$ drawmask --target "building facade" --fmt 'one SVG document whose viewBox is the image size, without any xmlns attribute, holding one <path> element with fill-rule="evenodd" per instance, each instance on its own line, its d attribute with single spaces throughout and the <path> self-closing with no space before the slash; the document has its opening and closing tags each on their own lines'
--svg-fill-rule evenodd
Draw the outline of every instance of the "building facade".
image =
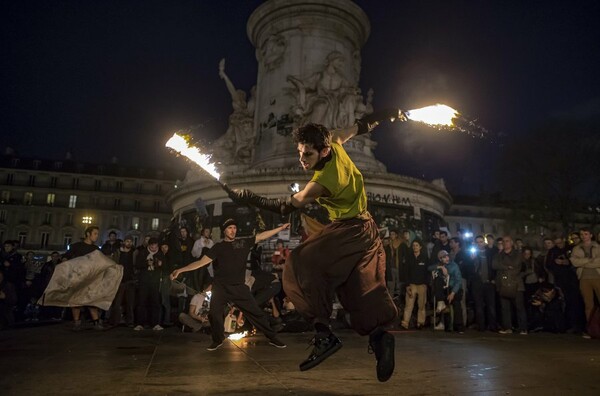
<svg viewBox="0 0 600 396">
<path fill-rule="evenodd" d="M 0 159 L 0 240 L 19 240 L 21 249 L 41 252 L 64 251 L 70 243 L 79 241 L 88 225 L 97 225 L 100 229 L 100 243 L 108 238 L 109 232 L 115 231 L 119 239 L 130 233 L 136 242 L 149 233 L 157 234 L 170 223 L 172 210 L 166 203 L 164 198 L 174 187 L 177 176 L 172 172 L 147 168 L 127 167 L 116 164 L 93 164 L 74 161 L 70 159 L 56 161 L 52 160 L 21 158 L 8 150 Z"/>
</svg>

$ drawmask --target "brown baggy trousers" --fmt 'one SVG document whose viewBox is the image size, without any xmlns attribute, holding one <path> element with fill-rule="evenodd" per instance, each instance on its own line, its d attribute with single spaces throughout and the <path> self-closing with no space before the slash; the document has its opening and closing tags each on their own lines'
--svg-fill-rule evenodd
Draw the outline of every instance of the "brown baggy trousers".
<svg viewBox="0 0 600 396">
<path fill-rule="evenodd" d="M 344 308 L 349 314 L 352 328 L 361 335 L 367 335 L 378 326 L 388 324 L 397 317 L 397 309 L 387 290 L 385 280 L 385 254 L 374 219 L 363 220 L 358 218 L 334 221 L 317 233 L 312 235 L 303 243 L 294 249 L 286 263 L 283 275 L 283 288 L 298 311 L 311 323 L 319 322 L 327 325 L 332 312 L 333 294 L 335 292 Z"/>
</svg>

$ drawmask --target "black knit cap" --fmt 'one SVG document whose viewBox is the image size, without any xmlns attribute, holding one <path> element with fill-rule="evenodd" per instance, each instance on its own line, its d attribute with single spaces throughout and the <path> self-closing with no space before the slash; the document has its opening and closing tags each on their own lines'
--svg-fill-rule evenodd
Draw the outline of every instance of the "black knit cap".
<svg viewBox="0 0 600 396">
<path fill-rule="evenodd" d="M 228 227 L 232 225 L 236 225 L 237 227 L 237 223 L 234 219 L 230 218 L 226 220 L 225 221 L 221 226 L 221 231 L 223 231 Z"/>
</svg>

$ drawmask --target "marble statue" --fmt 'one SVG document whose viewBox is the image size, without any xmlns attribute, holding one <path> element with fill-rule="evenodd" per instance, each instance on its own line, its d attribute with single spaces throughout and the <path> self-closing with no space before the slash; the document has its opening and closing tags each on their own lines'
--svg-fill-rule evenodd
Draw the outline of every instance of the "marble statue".
<svg viewBox="0 0 600 396">
<path fill-rule="evenodd" d="M 283 35 L 271 35 L 265 42 L 262 47 L 257 53 L 259 59 L 267 71 L 271 71 L 280 66 L 283 61 L 285 51 L 287 47 L 287 41 Z"/>
<path fill-rule="evenodd" d="M 362 100 L 359 89 L 344 76 L 343 72 L 345 59 L 339 51 L 333 51 L 326 57 L 324 69 L 315 73 L 304 79 L 289 75 L 287 79 L 294 87 L 294 94 L 296 98 L 296 103 L 292 109 L 297 126 L 310 122 L 318 123 L 330 128 L 341 128 L 352 124 L 355 119 L 357 106 Z"/>
<path fill-rule="evenodd" d="M 213 154 L 224 163 L 240 163 L 247 164 L 251 161 L 254 144 L 254 114 L 256 86 L 253 86 L 250 93 L 250 98 L 246 101 L 246 93 L 242 90 L 237 90 L 225 72 L 225 59 L 222 59 L 219 64 L 219 75 L 225 82 L 232 99 L 233 112 L 229 117 L 229 125 L 226 133 L 214 142 L 212 146 Z"/>
</svg>

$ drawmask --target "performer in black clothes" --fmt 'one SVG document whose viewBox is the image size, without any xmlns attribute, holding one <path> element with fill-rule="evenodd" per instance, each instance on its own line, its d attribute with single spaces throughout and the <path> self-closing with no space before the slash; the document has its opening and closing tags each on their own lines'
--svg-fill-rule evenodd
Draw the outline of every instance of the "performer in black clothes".
<svg viewBox="0 0 600 396">
<path fill-rule="evenodd" d="M 288 228 L 290 224 L 285 224 L 275 229 L 263 232 L 255 236 L 243 238 L 236 238 L 237 228 L 236 222 L 232 219 L 227 219 L 221 227 L 224 237 L 223 241 L 216 244 L 199 260 L 172 272 L 171 279 L 176 279 L 181 273 L 191 271 L 209 265 L 213 260 L 214 276 L 209 317 L 212 336 L 212 343 L 207 349 L 212 352 L 221 346 L 225 338 L 224 331 L 224 318 L 225 308 L 228 302 L 232 302 L 257 329 L 263 332 L 273 346 L 280 348 L 286 348 L 285 344 L 276 337 L 276 333 L 270 326 L 265 312 L 259 307 L 250 290 L 245 284 L 246 261 L 251 248 L 258 242 L 267 239 Z"/>
</svg>

